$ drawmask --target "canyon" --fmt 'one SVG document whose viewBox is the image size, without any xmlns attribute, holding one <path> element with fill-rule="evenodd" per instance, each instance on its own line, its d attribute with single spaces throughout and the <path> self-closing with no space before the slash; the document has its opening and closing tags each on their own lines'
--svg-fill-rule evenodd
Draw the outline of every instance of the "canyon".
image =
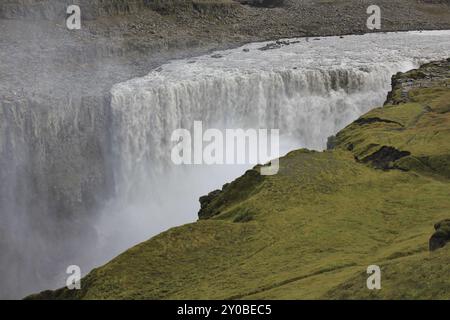
<svg viewBox="0 0 450 320">
<path fill-rule="evenodd" d="M 225 63 L 248 63 L 256 50 L 269 43 L 247 45 L 248 55 L 241 49 L 222 52 L 223 58 L 212 58 L 208 53 L 214 50 L 228 49 L 257 41 L 285 38 L 364 33 L 367 2 L 340 1 L 338 5 L 308 1 L 289 1 L 277 8 L 250 7 L 227 1 L 173 1 L 170 6 L 160 1 L 60 1 L 29 0 L 25 1 L 3 1 L 0 5 L 1 44 L 0 101 L 0 238 L 2 275 L 0 293 L 3 298 L 18 298 L 34 291 L 60 286 L 65 276 L 64 271 L 69 264 L 76 263 L 86 272 L 134 244 L 175 225 L 196 219 L 196 198 L 239 174 L 245 168 L 237 168 L 204 185 L 186 198 L 191 207 L 180 204 L 167 212 L 178 213 L 167 222 L 163 212 L 142 224 L 141 195 L 135 190 L 144 190 L 149 180 L 165 172 L 166 138 L 176 124 L 205 117 L 215 125 L 237 112 L 233 108 L 245 111 L 233 125 L 260 123 L 269 128 L 282 123 L 298 141 L 285 145 L 285 152 L 300 146 L 323 150 L 327 138 L 370 108 L 383 102 L 392 74 L 415 67 L 448 51 L 445 46 L 424 56 L 411 53 L 401 56 L 401 50 L 409 48 L 396 37 L 391 52 L 386 51 L 389 61 L 385 66 L 376 60 L 367 70 L 367 59 L 359 65 L 339 69 L 316 67 L 304 72 L 304 66 L 292 62 L 288 69 L 272 72 L 263 65 L 250 77 L 219 68 L 220 75 L 211 82 L 193 81 L 183 88 L 177 85 L 177 71 L 182 70 L 193 76 L 204 66 L 198 77 L 208 76 L 207 67 L 217 68 Z M 450 29 L 449 7 L 446 2 L 375 1 L 385 10 L 382 32 L 416 29 Z M 197 95 L 198 103 L 184 105 L 185 114 L 176 113 L 176 104 L 139 101 L 132 97 L 158 96 L 172 98 L 187 90 L 198 90 L 201 85 L 208 86 L 208 92 L 214 92 L 214 85 L 222 86 L 220 92 L 232 92 L 241 98 L 240 80 L 250 100 L 237 100 L 235 105 L 222 96 L 221 110 L 212 108 L 207 96 Z M 310 95 L 315 97 L 333 91 L 323 109 L 311 110 L 320 123 L 313 123 L 288 109 L 279 116 L 276 112 L 286 100 L 292 99 L 298 86 L 310 88 Z M 312 44 L 305 41 L 286 47 L 286 57 L 292 48 L 314 47 L 333 60 L 334 52 L 329 52 L 329 43 L 337 49 L 355 38 L 344 35 L 344 39 L 324 38 Z M 260 83 L 272 86 L 274 82 L 286 90 L 287 98 L 280 91 L 264 97 L 269 103 L 260 105 L 259 116 L 244 109 L 245 105 L 253 105 L 262 93 L 255 84 Z M 69 31 L 65 26 L 65 6 L 79 3 L 84 18 L 82 29 Z M 174 85 L 165 91 L 155 92 L 154 73 Z M 167 109 L 174 113 L 169 117 L 144 119 L 141 115 L 157 113 L 164 115 Z M 266 55 L 274 65 L 281 57 L 269 49 Z M 156 199 L 167 196 L 165 190 L 174 187 L 168 182 L 161 194 L 152 195 Z M 328 112 L 342 110 L 338 119 L 330 118 Z M 130 211 L 127 206 L 134 198 L 137 208 Z M 340 104 L 350 96 L 351 104 Z M 438 46 L 447 43 L 435 38 Z M 147 160 L 154 164 L 148 171 Z M 162 211 L 159 204 L 152 211 Z M 180 186 L 180 192 L 191 183 Z M 294 108 L 293 102 L 283 105 Z M 151 72 L 150 80 L 144 79 Z"/>
</svg>

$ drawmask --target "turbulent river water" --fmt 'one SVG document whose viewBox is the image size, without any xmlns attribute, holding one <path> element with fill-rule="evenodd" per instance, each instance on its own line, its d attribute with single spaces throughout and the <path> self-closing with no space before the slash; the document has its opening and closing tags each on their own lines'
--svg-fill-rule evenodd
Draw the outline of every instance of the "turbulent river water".
<svg viewBox="0 0 450 320">
<path fill-rule="evenodd" d="M 173 226 L 195 221 L 199 207 L 198 198 L 243 173 L 251 165 L 174 166 L 169 158 L 173 144 L 170 140 L 172 132 L 178 128 L 192 129 L 193 121 L 202 121 L 205 128 L 231 129 L 240 128 L 280 129 L 281 154 L 293 149 L 302 147 L 323 150 L 329 137 L 372 108 L 382 105 L 390 88 L 392 74 L 415 68 L 426 62 L 448 57 L 450 50 L 450 31 L 415 32 L 359 35 L 341 37 L 303 38 L 274 43 L 253 43 L 242 47 L 184 60 L 177 60 L 157 68 L 144 77 L 117 84 L 111 90 L 110 121 L 108 133 L 111 141 L 111 157 L 115 184 L 115 196 L 105 200 L 103 208 L 88 223 L 95 228 L 97 243 L 81 244 L 78 250 L 85 258 L 77 260 L 76 250 L 69 264 L 79 264 L 85 273 L 93 266 L 105 262 L 127 248 Z M 19 267 L 25 272 L 40 274 L 40 269 L 45 268 L 64 275 L 65 270 L 53 270 L 50 265 L 59 255 L 46 252 L 49 262 Z M 34 229 L 21 228 L 11 206 L 8 212 L 1 212 L 18 233 L 26 232 L 28 237 L 33 237 Z M 4 269 L 0 277 L 5 278 L 12 272 L 7 266 L 18 266 L 0 261 Z M 30 292 L 42 288 L 30 283 L 24 287 Z M 24 255 L 30 249 L 20 248 L 20 242 L 9 241 L 12 246 L 17 245 Z M 65 283 L 60 278 L 53 286 L 61 286 Z M 0 148 L 7 143 L 0 140 Z M 45 250 L 42 246 L 33 250 Z M 90 252 L 86 261 L 86 251 Z"/>
</svg>

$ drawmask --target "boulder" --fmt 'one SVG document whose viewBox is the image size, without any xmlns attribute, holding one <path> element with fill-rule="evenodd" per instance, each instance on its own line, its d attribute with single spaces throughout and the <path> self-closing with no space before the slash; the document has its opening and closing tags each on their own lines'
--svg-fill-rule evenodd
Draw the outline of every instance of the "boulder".
<svg viewBox="0 0 450 320">
<path fill-rule="evenodd" d="M 445 246 L 448 241 L 449 243 L 450 239 L 450 219 L 447 219 L 434 224 L 435 232 L 431 237 L 429 241 L 429 249 L 430 251 L 434 251 Z"/>
<path fill-rule="evenodd" d="M 278 7 L 284 4 L 284 0 L 235 0 L 240 3 L 253 6 L 266 7 Z"/>
</svg>

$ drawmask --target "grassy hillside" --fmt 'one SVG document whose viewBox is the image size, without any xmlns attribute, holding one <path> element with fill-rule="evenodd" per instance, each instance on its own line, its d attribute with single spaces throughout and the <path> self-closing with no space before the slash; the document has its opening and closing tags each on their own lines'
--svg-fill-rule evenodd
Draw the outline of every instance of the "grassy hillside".
<svg viewBox="0 0 450 320">
<path fill-rule="evenodd" d="M 450 245 L 430 253 L 427 242 L 434 231 L 433 224 L 450 216 L 450 115 L 449 60 L 425 66 L 420 70 L 397 76 L 388 106 L 373 110 L 343 130 L 331 141 L 334 149 L 323 152 L 296 150 L 282 158 L 280 173 L 274 176 L 259 176 L 257 167 L 232 183 L 202 199 L 201 221 L 172 229 L 130 249 L 104 266 L 93 271 L 82 280 L 82 290 L 72 291 L 65 289 L 44 292 L 28 298 L 77 299 L 233 299 L 248 298 L 252 299 L 387 298 L 450 298 Z M 382 271 L 382 290 L 370 292 L 366 287 L 367 265 L 378 264 Z"/>
</svg>

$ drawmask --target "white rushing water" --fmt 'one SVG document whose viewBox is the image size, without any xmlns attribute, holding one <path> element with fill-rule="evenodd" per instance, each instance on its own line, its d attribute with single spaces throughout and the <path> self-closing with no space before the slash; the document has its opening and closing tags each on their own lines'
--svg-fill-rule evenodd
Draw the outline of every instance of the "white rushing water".
<svg viewBox="0 0 450 320">
<path fill-rule="evenodd" d="M 282 152 L 301 147 L 321 150 L 326 147 L 326 139 L 372 108 L 382 105 L 390 88 L 392 75 L 400 71 L 406 71 L 432 60 L 447 58 L 450 51 L 450 31 L 397 33 L 358 35 L 354 36 L 290 39 L 290 45 L 268 50 L 258 50 L 269 43 L 252 43 L 243 47 L 194 58 L 174 61 L 152 71 L 146 76 L 115 85 L 112 89 L 113 147 L 115 151 L 117 192 L 118 197 L 106 208 L 98 227 L 101 233 L 114 235 L 114 244 L 107 238 L 113 253 L 172 226 L 194 221 L 199 207 L 197 198 L 243 173 L 246 167 L 228 166 L 205 166 L 175 167 L 170 163 L 171 135 L 176 128 L 192 128 L 193 122 L 200 119 L 207 128 L 280 128 Z"/>
</svg>

